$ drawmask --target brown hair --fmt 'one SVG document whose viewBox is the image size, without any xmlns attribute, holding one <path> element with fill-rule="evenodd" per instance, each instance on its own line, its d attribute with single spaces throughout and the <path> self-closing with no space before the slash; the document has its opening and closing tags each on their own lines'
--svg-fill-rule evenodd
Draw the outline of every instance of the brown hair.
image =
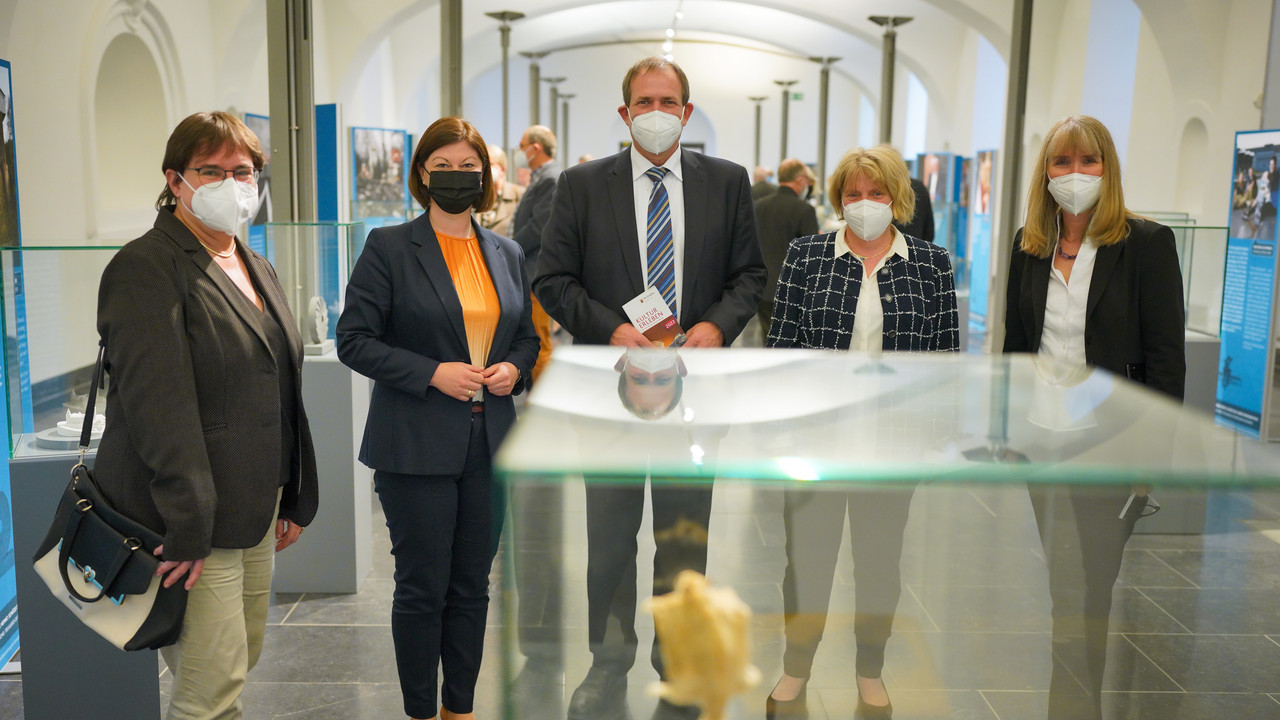
<svg viewBox="0 0 1280 720">
<path fill-rule="evenodd" d="M 800 160 L 793 158 L 789 158 L 779 163 L 776 179 L 779 184 L 789 183 L 800 177 L 810 177 L 811 175 L 806 165 Z"/>
<path fill-rule="evenodd" d="M 631 96 L 631 85 L 635 78 L 649 72 L 669 68 L 673 70 L 680 82 L 682 89 L 682 104 L 687 105 L 690 97 L 690 88 L 688 79 L 685 73 L 677 63 L 655 56 L 643 59 L 635 63 L 627 72 L 623 79 L 622 86 L 624 105 L 629 107 Z"/>
<path fill-rule="evenodd" d="M 891 198 L 894 220 L 905 223 L 912 221 L 915 210 L 915 196 L 905 162 L 899 153 L 891 147 L 881 145 L 867 149 L 856 148 L 848 152 L 839 162 L 829 180 L 828 198 L 837 216 L 843 216 L 842 200 L 844 187 L 850 178 L 865 177 L 880 186 Z"/>
<path fill-rule="evenodd" d="M 168 139 L 162 165 L 162 171 L 174 170 L 180 175 L 185 172 L 194 157 L 213 155 L 224 149 L 243 151 L 251 157 L 255 169 L 261 170 L 265 166 L 267 159 L 256 135 L 236 116 L 226 112 L 215 111 L 195 113 L 182 120 L 173 131 Z M 156 209 L 177 204 L 177 200 L 170 188 L 166 175 L 166 184 L 156 202 Z"/>
<path fill-rule="evenodd" d="M 425 210 L 430 208 L 430 198 L 421 174 L 427 160 L 437 149 L 463 140 L 471 145 L 482 162 L 482 189 L 480 197 L 472 207 L 478 212 L 484 212 L 493 206 L 497 194 L 490 168 L 490 160 L 486 143 L 476 128 L 469 122 L 459 117 L 443 117 L 431 124 L 421 135 L 411 160 L 408 181 L 410 192 Z"/>
<path fill-rule="evenodd" d="M 1104 125 L 1093 117 L 1077 115 L 1068 117 L 1054 125 L 1047 134 L 1031 171 L 1027 210 L 1020 248 L 1028 254 L 1042 258 L 1050 256 L 1057 243 L 1059 206 L 1048 190 L 1048 166 L 1053 157 L 1069 152 L 1096 154 L 1102 158 L 1101 194 L 1092 211 L 1088 234 L 1096 245 L 1103 246 L 1122 242 L 1129 234 L 1127 219 L 1138 216 L 1125 208 L 1123 197 L 1120 163 L 1112 138 Z"/>
</svg>

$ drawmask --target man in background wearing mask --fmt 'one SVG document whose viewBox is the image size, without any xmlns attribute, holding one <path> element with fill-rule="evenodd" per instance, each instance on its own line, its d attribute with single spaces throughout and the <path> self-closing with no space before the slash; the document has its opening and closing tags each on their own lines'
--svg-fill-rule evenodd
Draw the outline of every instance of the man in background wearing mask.
<svg viewBox="0 0 1280 720">
<path fill-rule="evenodd" d="M 807 201 L 815 180 L 809 168 L 798 159 L 788 158 L 780 163 L 777 174 L 778 190 L 755 202 L 755 210 L 763 258 L 768 272 L 764 293 L 757 309 L 763 340 L 768 336 L 777 281 L 783 264 L 788 246 L 793 239 L 818 234 L 819 228 L 815 209 Z"/>
<path fill-rule="evenodd" d="M 482 226 L 504 236 L 511 237 L 512 220 L 525 189 L 517 184 L 506 182 L 507 166 L 507 157 L 504 151 L 496 145 L 490 144 L 488 150 L 492 175 L 497 195 L 497 201 L 492 209 L 477 216 Z"/>
<path fill-rule="evenodd" d="M 524 132 L 519 143 L 519 152 L 532 172 L 527 189 L 516 210 L 511 227 L 512 237 L 525 251 L 527 272 L 531 280 L 535 275 L 540 253 L 542 232 L 549 215 L 558 167 L 553 161 L 557 146 L 557 139 L 550 129 L 541 125 L 533 125 Z M 531 306 L 534 324 L 542 343 L 538 359 L 531 373 L 535 382 L 549 360 L 552 349 L 550 319 L 536 297 L 532 297 Z"/>
<path fill-rule="evenodd" d="M 651 344 L 629 320 L 622 307 L 650 287 L 661 294 L 687 335 L 686 348 L 711 348 L 730 345 L 756 311 L 765 281 L 747 173 L 741 166 L 680 148 L 678 140 L 693 111 L 687 77 L 677 64 L 653 56 L 631 66 L 622 83 L 623 101 L 617 111 L 629 128 L 634 144 L 620 153 L 567 169 L 558 178 L 551 213 L 542 236 L 542 252 L 533 286 L 546 311 L 580 343 L 641 347 Z M 593 658 L 590 672 L 569 701 L 568 720 L 620 720 L 626 716 L 627 674 L 636 658 L 636 536 L 643 516 L 644 484 L 593 482 L 589 477 L 586 489 L 588 540 L 588 639 Z M 656 481 L 652 489 L 655 537 L 679 523 L 707 528 L 711 506 L 711 483 L 679 487 Z M 673 557 L 660 541 L 655 559 L 654 595 L 669 591 L 679 568 L 705 572 L 706 551 Z M 697 710 L 660 702 L 655 718 L 697 718 Z M 651 658 L 661 674 L 657 644 Z"/>
</svg>

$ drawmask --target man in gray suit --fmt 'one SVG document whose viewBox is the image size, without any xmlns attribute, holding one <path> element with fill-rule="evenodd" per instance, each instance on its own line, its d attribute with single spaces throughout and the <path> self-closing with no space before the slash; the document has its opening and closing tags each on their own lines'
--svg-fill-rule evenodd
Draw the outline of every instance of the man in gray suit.
<svg viewBox="0 0 1280 720">
<path fill-rule="evenodd" d="M 768 336 L 777 281 L 791 240 L 817 234 L 819 230 L 815 208 L 806 201 L 815 180 L 809 168 L 798 159 L 788 158 L 780 163 L 777 174 L 778 184 L 777 191 L 757 201 L 755 207 L 762 252 L 768 275 L 758 314 L 763 338 Z"/>
<path fill-rule="evenodd" d="M 741 166 L 680 148 L 678 140 L 693 110 L 687 77 L 677 64 L 654 57 L 635 63 L 622 81 L 624 103 L 617 111 L 631 131 L 632 147 L 617 154 L 566 169 L 558 178 L 551 215 L 544 230 L 534 292 L 548 312 L 580 343 L 643 347 L 651 343 L 629 320 L 622 306 L 650 287 L 660 292 L 686 332 L 688 347 L 718 347 L 731 344 L 755 311 L 765 282 L 747 173 Z M 590 672 L 569 701 L 568 720 L 620 720 L 626 717 L 626 680 L 638 647 L 636 632 L 635 547 L 644 507 L 644 483 L 597 483 L 587 478 L 588 567 L 588 636 L 593 659 Z M 677 487 L 658 479 L 652 489 L 655 539 L 678 524 L 707 527 L 711 504 L 710 483 Z M 654 594 L 669 590 L 679 569 L 706 570 L 706 548 L 691 553 L 659 540 L 655 560 Z M 654 718 L 697 717 L 697 710 L 662 702 Z M 656 643 L 651 658 L 661 673 Z"/>
</svg>

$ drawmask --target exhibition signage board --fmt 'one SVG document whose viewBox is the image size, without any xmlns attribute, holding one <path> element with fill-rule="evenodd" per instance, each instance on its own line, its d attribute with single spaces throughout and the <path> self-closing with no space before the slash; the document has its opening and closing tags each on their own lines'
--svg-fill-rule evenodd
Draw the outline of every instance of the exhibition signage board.
<svg viewBox="0 0 1280 720">
<path fill-rule="evenodd" d="M 1220 352 L 1215 410 L 1215 416 L 1219 423 L 1255 438 L 1271 438 L 1273 429 L 1269 420 L 1273 386 L 1274 304 L 1277 263 L 1277 204 L 1280 198 L 1280 130 L 1237 131 L 1230 198 L 1231 203 L 1223 291 L 1220 333 Z"/>
<path fill-rule="evenodd" d="M 931 203 L 934 216 L 934 244 L 944 248 L 955 258 L 956 252 L 953 231 L 955 173 L 956 158 L 952 153 L 923 153 L 918 155 L 916 165 L 917 177 L 925 186 Z"/>
<path fill-rule="evenodd" d="M 341 138 L 337 104 L 322 104 L 315 107 L 317 195 L 317 220 L 321 223 L 339 223 L 340 194 L 339 171 Z M 342 256 L 348 249 L 339 247 L 338 234 L 336 230 L 321 233 L 318 239 L 319 290 L 326 303 L 330 318 L 337 318 L 340 313 L 340 302 L 342 289 L 338 280 L 346 275 L 337 269 L 343 261 Z M 336 340 L 336 322 L 330 322 L 328 330 L 328 338 Z"/>
<path fill-rule="evenodd" d="M 6 461 L 0 464 L 0 666 L 4 666 L 17 652 L 19 644 L 16 591 L 16 574 L 9 467 Z M 4 237 L 0 238 L 5 246 L 20 246 L 20 226 L 12 107 L 11 64 L 0 59 L 0 126 L 4 127 L 0 150 L 4 155 L 0 160 L 0 224 Z M 26 378 L 20 400 L 29 409 L 31 401 L 29 375 L 26 365 L 24 300 L 20 292 L 21 268 L 14 268 L 15 290 L 12 307 L 5 307 L 6 312 L 13 311 L 18 330 L 20 375 Z M 6 372 L 9 365 L 7 361 L 0 365 L 0 396 L 8 397 Z M 8 422 L 10 413 L 0 411 L 0 429 L 5 437 L 10 437 Z M 31 418 L 30 412 L 23 412 L 20 417 Z M 13 253 L 15 260 L 22 253 Z"/>
<path fill-rule="evenodd" d="M 955 178 L 953 184 L 955 194 L 953 200 L 956 209 L 953 223 L 955 243 L 954 257 L 961 261 L 968 256 L 968 226 L 970 215 L 972 191 L 972 158 L 956 156 L 954 164 Z"/>
<path fill-rule="evenodd" d="M 267 257 L 265 224 L 272 221 L 272 208 L 270 192 L 270 178 L 271 166 L 268 162 L 261 171 L 258 182 L 259 206 L 257 213 L 249 222 L 248 241 L 249 248 Z M 264 153 L 270 154 L 270 122 L 268 116 L 246 113 L 243 119 L 247 127 L 257 136 Z M 269 261 L 275 262 L 273 257 L 268 256 Z"/>
<path fill-rule="evenodd" d="M 995 149 L 976 152 L 972 164 L 972 184 L 973 192 L 970 200 L 969 247 L 970 330 L 974 333 L 985 333 L 991 272 L 991 261 L 993 189 L 995 168 Z"/>
<path fill-rule="evenodd" d="M 366 230 L 406 222 L 410 206 L 407 177 L 410 153 L 408 133 L 404 130 L 361 127 L 351 127 L 352 221 L 364 220 Z"/>
</svg>

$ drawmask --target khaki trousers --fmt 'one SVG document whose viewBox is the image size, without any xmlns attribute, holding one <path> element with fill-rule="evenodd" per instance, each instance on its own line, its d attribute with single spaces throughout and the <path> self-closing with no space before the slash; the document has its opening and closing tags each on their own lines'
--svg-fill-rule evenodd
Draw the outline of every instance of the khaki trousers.
<svg viewBox="0 0 1280 720">
<path fill-rule="evenodd" d="M 254 547 L 246 549 L 214 549 L 206 561 L 200 578 L 190 592 L 182 633 L 177 644 L 160 651 L 173 676 L 170 704 L 166 720 L 237 720 L 242 717 L 241 695 L 248 671 L 255 666 L 261 654 L 269 605 L 271 581 L 274 561 L 274 519 L 262 541 Z"/>
</svg>

